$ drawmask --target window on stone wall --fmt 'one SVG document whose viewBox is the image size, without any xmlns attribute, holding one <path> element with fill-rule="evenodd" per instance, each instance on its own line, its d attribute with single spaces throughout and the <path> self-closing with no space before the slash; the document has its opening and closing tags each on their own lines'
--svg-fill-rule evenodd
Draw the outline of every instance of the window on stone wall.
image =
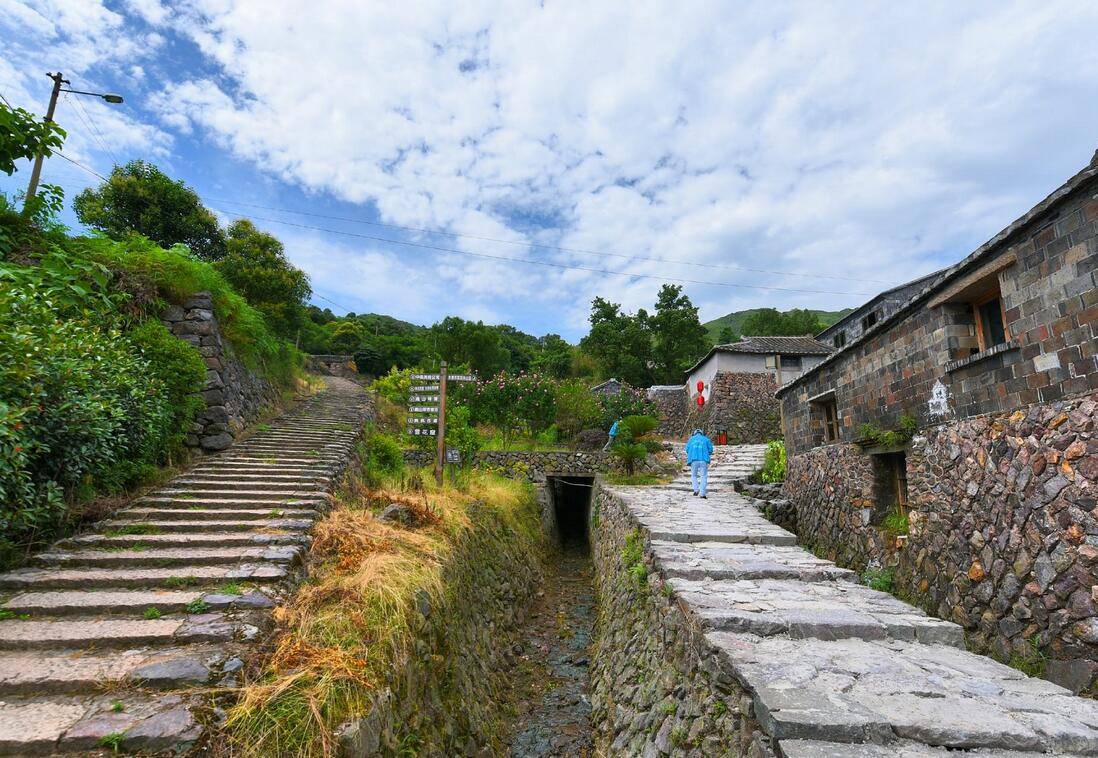
<svg viewBox="0 0 1098 758">
<path fill-rule="evenodd" d="M 846 343 L 846 331 L 839 331 L 833 338 L 833 344 L 836 349 L 844 347 Z"/>
<path fill-rule="evenodd" d="M 784 355 L 780 356 L 780 364 L 782 369 L 800 370 L 802 364 L 800 356 L 789 356 Z"/>
<path fill-rule="evenodd" d="M 879 319 L 879 312 L 875 310 L 869 313 L 861 319 L 861 325 L 864 332 L 869 329 L 877 323 Z"/>
<path fill-rule="evenodd" d="M 979 349 L 982 352 L 1007 341 L 1009 337 L 1005 324 L 1005 320 L 1000 290 L 996 281 L 994 290 L 972 303 Z"/>
<path fill-rule="evenodd" d="M 810 412 L 816 432 L 817 440 L 826 443 L 838 442 L 839 438 L 839 424 L 837 406 L 834 394 L 830 393 L 829 395 L 810 401 Z"/>
</svg>

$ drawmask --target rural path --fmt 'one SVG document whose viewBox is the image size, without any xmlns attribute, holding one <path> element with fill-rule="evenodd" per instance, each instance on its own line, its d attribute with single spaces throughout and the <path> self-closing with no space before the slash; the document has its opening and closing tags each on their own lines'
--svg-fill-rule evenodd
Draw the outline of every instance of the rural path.
<svg viewBox="0 0 1098 758">
<path fill-rule="evenodd" d="M 194 690 L 235 685 L 246 645 L 267 625 L 272 599 L 300 565 L 314 520 L 327 506 L 328 491 L 347 462 L 369 405 L 365 390 L 346 379 L 328 377 L 325 389 L 234 447 L 198 462 L 193 468 L 137 500 L 85 534 L 60 541 L 34 558 L 30 566 L 0 575 L 0 754 L 36 755 L 116 749 L 147 752 L 177 749 L 193 743 L 201 736 L 204 712 L 189 695 Z"/>
<path fill-rule="evenodd" d="M 613 489 L 649 536 L 653 563 L 685 608 L 704 624 L 706 640 L 726 669 L 752 698 L 754 717 L 784 758 L 822 758 L 839 755 L 854 758 L 945 756 L 945 748 L 975 750 L 979 755 L 1024 756 L 1045 752 L 1063 755 L 1098 755 L 1098 702 L 1072 696 L 1067 690 L 966 650 L 961 627 L 933 618 L 889 595 L 861 585 L 854 574 L 797 547 L 794 535 L 769 522 L 731 484 L 761 466 L 762 446 L 719 448 L 711 470 L 709 500 L 692 497 L 687 472 L 665 487 Z"/>
</svg>

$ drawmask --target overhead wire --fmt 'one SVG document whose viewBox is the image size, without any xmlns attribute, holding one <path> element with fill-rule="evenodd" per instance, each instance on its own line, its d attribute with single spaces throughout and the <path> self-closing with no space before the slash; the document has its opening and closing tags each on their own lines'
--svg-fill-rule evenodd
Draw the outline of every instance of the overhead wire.
<svg viewBox="0 0 1098 758">
<path fill-rule="evenodd" d="M 602 251 L 496 238 L 437 229 L 432 229 L 394 224 L 363 219 L 282 208 L 224 198 L 208 198 L 212 201 L 285 213 L 412 232 L 469 239 L 532 248 L 570 253 L 610 257 L 649 262 L 665 263 L 713 269 L 739 270 L 774 275 L 818 279 L 827 279 L 893 285 L 892 281 L 867 278 L 774 270 L 723 263 L 717 263 L 658 257 L 632 255 L 610 251 Z"/>
<path fill-rule="evenodd" d="M 352 232 L 263 217 L 248 215 L 213 206 L 215 210 L 236 218 L 279 224 L 291 227 L 415 248 L 484 259 L 528 264 L 565 270 L 575 270 L 614 276 L 645 279 L 684 284 L 692 284 L 745 289 L 814 294 L 855 295 L 861 296 L 877 294 L 873 292 L 861 292 L 806 289 L 716 281 L 700 280 L 597 268 L 536 259 L 520 258 L 476 252 Z"/>
<path fill-rule="evenodd" d="M 116 155 L 106 142 L 101 132 L 95 124 L 93 119 L 78 98 L 72 98 L 66 93 L 65 98 L 67 102 L 73 103 L 77 106 L 75 111 L 77 115 L 88 129 L 91 137 L 96 141 L 103 150 L 109 154 L 116 165 L 118 165 L 119 161 Z"/>
</svg>

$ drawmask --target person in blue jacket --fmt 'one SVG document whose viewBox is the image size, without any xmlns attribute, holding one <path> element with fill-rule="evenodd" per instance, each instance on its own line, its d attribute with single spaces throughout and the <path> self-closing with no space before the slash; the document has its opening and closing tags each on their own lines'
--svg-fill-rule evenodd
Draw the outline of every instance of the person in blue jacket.
<svg viewBox="0 0 1098 758">
<path fill-rule="evenodd" d="M 610 450 L 618 433 L 619 429 L 620 420 L 615 420 L 608 432 L 608 441 L 603 448 L 604 452 Z"/>
<path fill-rule="evenodd" d="M 700 429 L 696 429 L 686 444 L 685 450 L 687 458 L 687 463 L 691 469 L 691 479 L 693 491 L 693 495 L 706 498 L 708 467 L 714 448 L 712 442 Z"/>
</svg>

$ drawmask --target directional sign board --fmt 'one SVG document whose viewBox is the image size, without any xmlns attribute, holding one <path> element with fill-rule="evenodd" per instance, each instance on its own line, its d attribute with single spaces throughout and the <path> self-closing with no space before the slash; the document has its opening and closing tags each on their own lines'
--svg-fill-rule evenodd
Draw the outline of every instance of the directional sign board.
<svg viewBox="0 0 1098 758">
<path fill-rule="evenodd" d="M 413 428 L 408 431 L 413 436 L 437 436 L 437 429 L 432 427 L 433 428 Z"/>
<path fill-rule="evenodd" d="M 453 464 L 457 464 L 461 462 L 461 457 L 460 450 L 455 448 L 447 447 L 445 451 L 445 462 Z"/>
<path fill-rule="evenodd" d="M 409 399 L 411 403 L 438 403 L 441 397 L 437 394 L 429 395 L 422 394 L 412 394 Z"/>
<path fill-rule="evenodd" d="M 437 381 L 441 380 L 441 374 L 412 374 L 410 378 L 417 381 L 423 380 L 432 381 Z"/>
<path fill-rule="evenodd" d="M 412 417 L 408 418 L 407 423 L 410 425 L 437 425 L 438 417 L 436 416 L 427 416 L 423 417 Z"/>
</svg>

